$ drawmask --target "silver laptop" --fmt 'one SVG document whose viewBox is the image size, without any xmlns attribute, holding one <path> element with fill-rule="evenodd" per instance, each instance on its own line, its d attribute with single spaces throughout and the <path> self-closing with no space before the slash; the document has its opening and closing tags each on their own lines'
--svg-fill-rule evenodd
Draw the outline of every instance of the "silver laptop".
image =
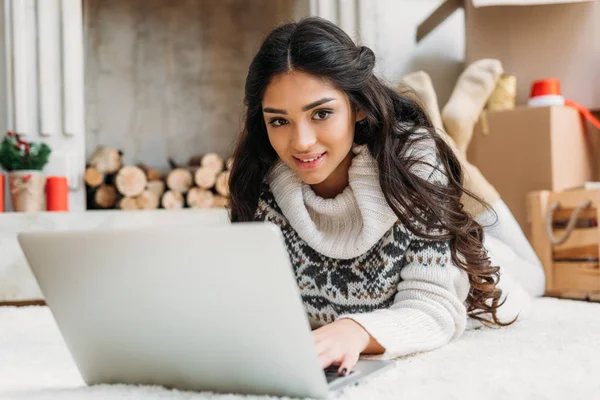
<svg viewBox="0 0 600 400">
<path fill-rule="evenodd" d="M 266 223 L 246 223 L 196 226 L 163 226 L 135 229 L 19 233 L 18 239 L 69 350 L 84 380 L 88 385 L 114 383 L 157 385 L 185 390 L 300 397 L 324 398 L 332 391 L 358 381 L 389 365 L 390 361 L 360 359 L 353 373 L 339 378 L 333 368 L 323 370 L 316 352 L 309 325 L 281 233 L 276 226 Z"/>
</svg>

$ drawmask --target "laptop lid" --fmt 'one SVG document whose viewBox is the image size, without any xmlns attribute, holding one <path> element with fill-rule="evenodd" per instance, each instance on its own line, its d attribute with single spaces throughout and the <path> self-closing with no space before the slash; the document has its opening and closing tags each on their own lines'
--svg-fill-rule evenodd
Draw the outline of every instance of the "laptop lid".
<svg viewBox="0 0 600 400">
<path fill-rule="evenodd" d="M 87 384 L 106 383 L 154 384 L 181 389 L 307 397 L 324 397 L 327 393 L 327 385 L 313 342 L 309 325 L 279 228 L 267 223 L 246 223 L 194 226 L 157 226 L 152 228 L 55 232 L 30 232 L 18 234 L 18 239 L 79 371 Z"/>
</svg>

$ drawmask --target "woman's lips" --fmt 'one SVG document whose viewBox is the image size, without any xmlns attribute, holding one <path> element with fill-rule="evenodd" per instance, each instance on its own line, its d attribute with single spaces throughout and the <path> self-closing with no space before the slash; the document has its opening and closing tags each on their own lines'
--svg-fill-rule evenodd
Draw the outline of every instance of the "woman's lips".
<svg viewBox="0 0 600 400">
<path fill-rule="evenodd" d="M 327 154 L 326 152 L 318 154 L 313 154 L 301 156 L 292 156 L 298 168 L 303 169 L 312 169 L 316 168 L 321 165 L 323 161 Z"/>
</svg>

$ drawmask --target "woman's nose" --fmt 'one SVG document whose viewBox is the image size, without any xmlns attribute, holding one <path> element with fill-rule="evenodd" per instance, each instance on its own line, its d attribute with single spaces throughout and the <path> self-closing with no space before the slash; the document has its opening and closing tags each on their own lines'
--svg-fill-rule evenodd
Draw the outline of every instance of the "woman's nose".
<svg viewBox="0 0 600 400">
<path fill-rule="evenodd" d="M 317 136 L 313 129 L 309 127 L 305 126 L 300 126 L 294 133 L 292 140 L 292 145 L 297 152 L 309 151 L 316 143 L 317 141 Z"/>
</svg>

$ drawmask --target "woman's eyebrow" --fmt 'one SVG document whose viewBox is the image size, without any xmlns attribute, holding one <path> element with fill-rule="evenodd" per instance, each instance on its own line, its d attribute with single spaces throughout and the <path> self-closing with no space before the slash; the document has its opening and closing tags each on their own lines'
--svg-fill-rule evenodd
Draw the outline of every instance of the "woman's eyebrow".
<svg viewBox="0 0 600 400">
<path fill-rule="evenodd" d="M 336 99 L 334 98 L 323 98 L 321 99 L 316 101 L 302 107 L 302 111 L 306 111 L 326 103 Z M 288 114 L 286 110 L 267 107 L 265 107 L 264 109 L 263 107 L 263 112 L 267 113 L 280 114 L 286 115 Z"/>
<path fill-rule="evenodd" d="M 263 112 L 268 113 L 278 114 L 282 114 L 287 115 L 287 111 L 281 109 L 277 109 L 266 107 L 264 109 L 263 107 Z"/>
<path fill-rule="evenodd" d="M 307 105 L 303 107 L 302 106 L 302 111 L 306 111 L 321 105 L 333 100 L 336 100 L 333 98 L 323 98 L 319 100 L 318 100 Z"/>
</svg>

